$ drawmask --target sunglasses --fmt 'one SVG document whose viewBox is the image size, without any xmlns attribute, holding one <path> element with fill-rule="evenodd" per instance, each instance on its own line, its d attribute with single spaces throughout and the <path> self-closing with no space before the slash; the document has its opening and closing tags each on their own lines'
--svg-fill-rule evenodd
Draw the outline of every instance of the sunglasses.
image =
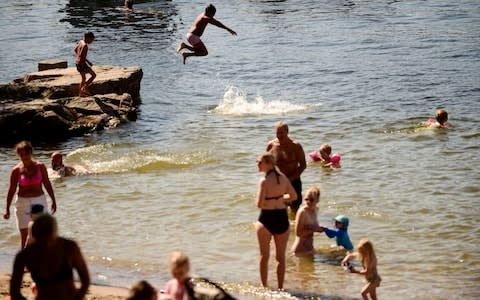
<svg viewBox="0 0 480 300">
<path fill-rule="evenodd" d="M 315 199 L 310 197 L 308 198 L 303 199 L 306 201 L 310 201 L 311 202 L 315 201 Z"/>
</svg>

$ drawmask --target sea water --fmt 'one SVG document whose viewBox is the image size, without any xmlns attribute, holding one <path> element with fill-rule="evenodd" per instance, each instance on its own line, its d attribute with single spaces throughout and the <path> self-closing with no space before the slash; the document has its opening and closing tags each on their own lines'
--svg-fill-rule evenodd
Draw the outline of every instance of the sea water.
<svg viewBox="0 0 480 300">
<path fill-rule="evenodd" d="M 320 186 L 319 223 L 331 227 L 334 215 L 343 214 L 350 216 L 350 234 L 354 244 L 366 236 L 373 241 L 377 252 L 379 272 L 383 280 L 377 292 L 381 299 L 476 299 L 480 297 L 480 232 L 479 145 L 480 81 L 480 7 L 477 0 L 377 1 L 217 1 L 217 18 L 239 34 L 235 38 L 222 29 L 209 25 L 202 37 L 209 51 L 208 57 L 191 57 L 184 66 L 175 49 L 205 5 L 204 1 L 135 1 L 137 12 L 129 13 L 117 9 L 124 1 L 5 1 L 0 12 L 0 81 L 4 83 L 35 70 L 37 62 L 46 59 L 64 59 L 74 66 L 73 48 L 85 31 L 92 30 L 96 37 L 87 56 L 96 65 L 142 66 L 143 72 L 139 120 L 112 129 L 57 143 L 35 143 L 35 157 L 48 165 L 51 152 L 62 150 L 67 164 L 83 166 L 88 173 L 70 178 L 51 178 L 57 199 L 60 234 L 77 240 L 89 265 L 93 283 L 128 287 L 139 279 L 147 279 L 160 289 L 169 278 L 167 263 L 169 252 L 180 249 L 191 257 L 192 273 L 219 281 L 242 298 L 285 298 L 358 299 L 364 278 L 343 272 L 339 257 L 331 252 L 333 242 L 320 233 L 315 238 L 316 255 L 310 259 L 287 258 L 286 293 L 260 289 L 257 240 L 253 224 L 259 215 L 254 200 L 259 177 L 254 161 L 274 135 L 274 122 L 284 119 L 290 126 L 290 136 L 301 143 L 306 153 L 316 150 L 325 142 L 342 154 L 342 169 L 330 170 L 309 162 L 302 176 L 304 191 L 314 184 Z M 0 223 L 0 264 L 2 271 L 9 271 L 20 240 L 13 217 Z M 1 143 L 0 158 L 0 192 L 6 196 L 10 171 L 18 161 L 11 145 Z M 437 108 L 446 108 L 454 128 L 447 130 L 424 129 L 419 124 L 432 116 Z M 275 264 L 272 247 L 269 282 L 276 287 Z M 289 247 L 295 238 L 292 232 Z"/>
</svg>

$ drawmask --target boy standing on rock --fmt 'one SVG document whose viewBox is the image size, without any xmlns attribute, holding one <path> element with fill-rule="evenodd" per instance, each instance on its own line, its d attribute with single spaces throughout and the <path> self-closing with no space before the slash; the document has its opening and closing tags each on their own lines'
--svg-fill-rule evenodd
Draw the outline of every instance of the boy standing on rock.
<svg viewBox="0 0 480 300">
<path fill-rule="evenodd" d="M 205 56 L 209 54 L 206 47 L 200 38 L 204 32 L 205 29 L 208 24 L 212 24 L 218 27 L 226 30 L 232 34 L 232 35 L 236 35 L 236 32 L 224 25 L 219 21 L 214 18 L 216 12 L 216 8 L 211 4 L 205 8 L 205 12 L 199 15 L 196 19 L 191 27 L 189 32 L 186 37 L 191 46 L 183 42 L 181 42 L 176 51 L 179 52 L 184 49 L 187 49 L 193 52 L 185 52 L 181 53 L 183 60 L 184 65 L 188 56 Z"/>
<path fill-rule="evenodd" d="M 87 89 L 88 87 L 96 77 L 96 73 L 92 70 L 91 66 L 93 65 L 87 58 L 88 49 L 88 45 L 94 41 L 94 34 L 91 32 L 86 32 L 84 35 L 84 39 L 79 41 L 76 46 L 74 50 L 76 55 L 76 59 L 75 61 L 77 70 L 80 74 L 82 79 L 81 80 L 80 87 L 79 96 L 82 97 L 88 96 Z M 86 74 L 88 73 L 91 75 L 87 82 L 86 78 Z"/>
</svg>

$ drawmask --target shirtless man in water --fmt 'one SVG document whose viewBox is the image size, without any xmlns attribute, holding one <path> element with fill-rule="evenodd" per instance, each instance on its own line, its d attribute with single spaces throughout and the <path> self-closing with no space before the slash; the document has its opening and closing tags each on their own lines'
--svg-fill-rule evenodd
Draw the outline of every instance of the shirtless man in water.
<svg viewBox="0 0 480 300">
<path fill-rule="evenodd" d="M 178 52 L 184 49 L 187 49 L 193 52 L 184 52 L 181 54 L 183 58 L 183 64 L 185 64 L 187 57 L 192 56 L 204 56 L 208 55 L 207 49 L 203 43 L 200 38 L 204 32 L 205 28 L 209 23 L 221 28 L 225 29 L 233 35 L 236 35 L 236 32 L 224 25 L 219 21 L 214 18 L 216 12 L 216 8 L 211 4 L 205 8 L 205 12 L 198 16 L 190 29 L 189 33 L 186 35 L 187 41 L 192 45 L 190 46 L 183 42 L 182 41 L 176 50 Z"/>
<path fill-rule="evenodd" d="M 297 200 L 291 202 L 290 207 L 292 212 L 296 213 L 302 202 L 302 198 L 301 194 L 302 190 L 302 184 L 300 176 L 306 167 L 305 153 L 300 143 L 291 139 L 288 135 L 288 126 L 285 122 L 281 121 L 276 123 L 275 127 L 276 131 L 276 138 L 268 143 L 266 151 L 271 152 L 276 157 L 278 169 L 289 179 L 297 194 Z"/>
<path fill-rule="evenodd" d="M 54 152 L 51 156 L 51 164 L 52 170 L 57 172 L 59 176 L 69 176 L 76 175 L 76 171 L 73 167 L 65 165 L 63 162 L 63 155 L 59 152 Z"/>
</svg>

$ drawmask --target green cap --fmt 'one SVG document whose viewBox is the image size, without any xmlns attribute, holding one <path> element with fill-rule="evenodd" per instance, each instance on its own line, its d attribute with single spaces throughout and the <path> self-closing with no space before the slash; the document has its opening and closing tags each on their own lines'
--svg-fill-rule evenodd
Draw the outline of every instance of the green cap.
<svg viewBox="0 0 480 300">
<path fill-rule="evenodd" d="M 338 215 L 334 220 L 344 225 L 342 226 L 345 228 L 347 228 L 349 225 L 349 218 L 347 216 L 343 215 Z"/>
</svg>

